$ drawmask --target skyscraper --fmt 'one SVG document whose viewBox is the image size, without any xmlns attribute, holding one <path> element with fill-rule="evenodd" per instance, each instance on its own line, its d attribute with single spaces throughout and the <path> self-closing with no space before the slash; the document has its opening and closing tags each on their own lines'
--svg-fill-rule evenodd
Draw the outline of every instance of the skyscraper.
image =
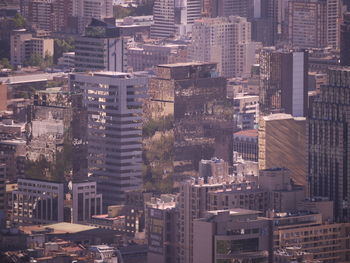
<svg viewBox="0 0 350 263">
<path fill-rule="evenodd" d="M 208 159 L 215 156 L 231 163 L 232 155 L 233 108 L 229 100 L 226 99 L 226 79 L 217 75 L 215 63 L 195 62 L 180 63 L 161 65 L 157 66 L 157 75 L 150 80 L 149 89 L 149 100 L 148 105 L 149 115 L 156 119 L 166 116 L 174 116 L 174 174 L 177 176 L 183 176 L 194 175 L 198 169 L 199 160 Z"/>
<path fill-rule="evenodd" d="M 327 0 L 293 0 L 288 2 L 288 38 L 293 47 L 312 48 L 325 47 L 327 44 Z"/>
<path fill-rule="evenodd" d="M 189 56 L 191 60 L 195 61 L 214 62 L 218 62 L 218 70 L 223 77 L 238 77 L 250 74 L 251 67 L 255 62 L 255 55 L 256 43 L 251 41 L 251 25 L 246 18 L 231 16 L 230 17 L 204 18 L 195 22 L 192 32 L 192 42 L 189 48 Z"/>
<path fill-rule="evenodd" d="M 260 71 L 260 101 L 259 105 L 261 114 L 268 114 L 272 112 L 284 112 L 290 114 L 295 117 L 306 116 L 307 110 L 307 93 L 308 87 L 307 83 L 308 79 L 308 53 L 304 51 L 288 50 L 277 50 L 273 48 L 264 48 L 261 52 L 259 57 Z"/>
<path fill-rule="evenodd" d="M 98 191 L 103 193 L 103 199 L 104 209 L 108 205 L 119 204 L 125 202 L 125 192 L 129 190 L 137 190 L 141 188 L 142 184 L 142 159 L 141 155 L 142 139 L 142 100 L 144 96 L 147 83 L 147 78 L 125 73 L 111 72 L 96 72 L 88 74 L 74 74 L 70 76 L 70 84 L 72 90 L 80 91 L 84 94 L 83 103 L 87 109 L 88 127 L 87 126 L 88 154 L 88 170 L 90 175 L 96 178 L 97 182 Z"/>
<path fill-rule="evenodd" d="M 343 17 L 343 21 L 340 28 L 340 64 L 343 66 L 350 66 L 350 13 L 348 12 L 346 13 L 345 13 Z"/>
<path fill-rule="evenodd" d="M 84 36 L 79 37 L 75 42 L 75 67 L 76 71 L 113 71 L 122 72 L 126 70 L 126 53 L 127 47 L 125 42 L 127 38 L 121 36 L 119 28 L 105 23 L 96 19 L 92 19 L 92 21 L 86 29 Z"/>
<path fill-rule="evenodd" d="M 334 208 L 335 216 L 338 221 L 344 220 L 348 221 L 350 217 L 350 192 L 349 179 L 350 171 L 349 158 L 350 140 L 349 136 L 350 124 L 350 68 L 347 67 L 329 68 L 328 76 L 329 84 L 321 87 L 321 93 L 312 104 L 311 112 L 308 123 L 308 138 L 309 164 L 310 188 L 311 196 L 315 197 L 319 196 L 323 197 L 327 197 L 334 202 Z"/>
<path fill-rule="evenodd" d="M 176 34 L 185 35 L 186 33 L 191 31 L 191 27 L 195 20 L 201 18 L 201 0 L 155 0 L 154 4 L 153 13 L 154 23 L 151 27 L 151 38 L 165 38 L 174 37 Z"/>
</svg>

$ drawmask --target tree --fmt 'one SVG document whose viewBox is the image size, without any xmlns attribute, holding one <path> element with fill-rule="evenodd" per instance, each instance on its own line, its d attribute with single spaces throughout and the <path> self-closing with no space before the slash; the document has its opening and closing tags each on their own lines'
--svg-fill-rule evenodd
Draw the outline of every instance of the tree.
<svg viewBox="0 0 350 263">
<path fill-rule="evenodd" d="M 2 58 L 0 61 L 0 69 L 3 68 L 11 69 L 12 67 L 8 59 L 9 58 Z"/>
<path fill-rule="evenodd" d="M 73 52 L 75 48 L 74 45 L 74 40 L 73 38 L 70 38 L 66 39 L 55 39 L 54 42 L 54 51 L 53 62 L 56 64 L 58 60 L 58 58 L 62 57 L 63 53 L 69 52 Z"/>
</svg>

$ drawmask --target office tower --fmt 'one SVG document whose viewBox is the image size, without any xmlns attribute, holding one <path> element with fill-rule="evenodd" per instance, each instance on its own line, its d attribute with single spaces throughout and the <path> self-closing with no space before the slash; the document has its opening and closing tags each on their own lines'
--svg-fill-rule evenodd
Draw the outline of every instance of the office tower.
<svg viewBox="0 0 350 263">
<path fill-rule="evenodd" d="M 327 20 L 327 0 L 291 0 L 288 5 L 288 38 L 293 47 L 310 48 L 316 48 L 325 47 L 327 44 Z"/>
<path fill-rule="evenodd" d="M 173 263 L 177 262 L 178 252 L 178 214 L 176 196 L 170 195 L 163 195 L 159 198 L 154 198 L 145 204 L 146 208 L 145 214 L 146 230 L 146 238 L 148 246 L 147 262 L 168 263 Z"/>
<path fill-rule="evenodd" d="M 73 4 L 72 15 L 78 19 L 78 33 L 83 34 L 85 27 L 90 23 L 93 18 L 100 20 L 103 20 L 104 18 L 113 17 L 113 0 L 73 0 Z"/>
<path fill-rule="evenodd" d="M 299 185 L 306 185 L 307 179 L 307 162 L 306 133 L 306 121 L 304 117 L 297 117 L 295 118 L 288 114 L 272 114 L 267 116 L 263 116 L 260 120 L 258 134 L 259 132 L 259 170 L 281 167 L 286 168 L 290 170 L 292 179 Z"/>
<path fill-rule="evenodd" d="M 154 24 L 151 27 L 151 38 L 166 38 L 173 37 L 177 34 L 184 35 L 191 31 L 191 28 L 195 20 L 201 18 L 201 0 L 157 0 L 154 2 L 153 13 Z"/>
<path fill-rule="evenodd" d="M 258 160 L 258 130 L 254 129 L 252 130 L 244 130 L 237 132 L 233 134 L 233 150 L 234 154 L 237 153 L 243 160 L 247 160 L 257 162 Z"/>
<path fill-rule="evenodd" d="M 350 66 L 350 13 L 348 12 L 344 14 L 342 23 L 340 27 L 340 64 L 343 66 Z"/>
<path fill-rule="evenodd" d="M 339 50 L 340 44 L 340 24 L 342 13 L 342 1 L 340 0 L 327 0 L 327 27 L 326 25 L 327 31 L 327 45 L 331 47 L 336 50 Z"/>
<path fill-rule="evenodd" d="M 127 48 L 125 43 L 126 39 L 122 36 L 119 28 L 109 25 L 104 22 L 94 19 L 92 21 L 86 29 L 84 36 L 79 37 L 75 42 L 75 71 L 111 71 L 122 72 L 126 70 L 126 57 L 125 55 Z"/>
<path fill-rule="evenodd" d="M 242 209 L 232 209 L 224 211 L 208 211 L 205 217 L 194 221 L 193 225 L 194 229 L 193 234 L 193 263 L 230 262 L 272 262 L 273 250 L 272 237 L 273 239 L 272 222 L 267 218 L 261 217 L 260 212 Z"/>
<path fill-rule="evenodd" d="M 142 159 L 141 155 L 142 141 L 142 99 L 145 94 L 145 88 L 147 84 L 147 78 L 131 74 L 116 72 L 94 72 L 96 73 L 77 74 L 70 75 L 70 81 L 71 91 L 83 92 L 83 104 L 87 110 L 87 115 L 88 168 L 89 174 L 97 180 L 98 193 L 103 193 L 103 202 L 105 208 L 109 205 L 124 203 L 125 199 L 125 192 L 131 190 L 138 190 L 142 185 Z"/>
<path fill-rule="evenodd" d="M 21 65 L 31 58 L 32 56 L 36 55 L 43 58 L 48 55 L 49 56 L 53 56 L 53 48 L 54 46 L 53 39 L 43 38 L 37 38 L 33 37 L 31 33 L 28 33 L 24 28 L 19 30 L 14 30 L 11 35 L 11 64 L 15 66 Z"/>
<path fill-rule="evenodd" d="M 308 68 L 308 53 L 304 51 L 288 50 L 276 50 L 273 48 L 264 48 L 261 52 L 259 57 L 260 71 L 260 102 L 259 104 L 260 114 L 264 115 L 273 112 L 284 112 L 293 115 L 294 117 L 305 116 L 307 112 Z"/>
<path fill-rule="evenodd" d="M 12 208 L 13 224 L 18 225 L 46 224 L 63 221 L 63 210 L 64 190 L 63 183 L 31 179 L 18 179 L 18 189 L 12 192 Z"/>
<path fill-rule="evenodd" d="M 72 200 L 73 203 L 72 208 L 72 223 L 80 224 L 89 222 L 93 215 L 98 215 L 102 214 L 102 194 L 97 194 L 97 187 L 96 182 L 88 180 L 84 181 L 71 182 Z"/>
<path fill-rule="evenodd" d="M 157 66 L 157 75 L 149 81 L 149 98 L 145 112 L 148 117 L 158 119 L 168 116 L 173 116 L 174 120 L 174 167 L 175 175 L 180 177 L 183 176 L 194 175 L 198 169 L 199 161 L 203 159 L 209 159 L 215 156 L 224 160 L 230 163 L 232 156 L 232 141 L 233 117 L 232 102 L 226 98 L 226 79 L 217 75 L 215 63 L 195 62 L 181 63 L 162 65 Z"/>
<path fill-rule="evenodd" d="M 209 18 L 204 18 L 195 22 L 192 29 L 192 41 L 189 50 L 189 58 L 193 61 L 214 62 L 218 63 L 218 70 L 223 77 L 238 77 L 250 75 L 251 66 L 255 63 L 255 55 L 256 43 L 251 42 L 251 25 L 246 18 L 230 16 L 231 17 Z"/>
<path fill-rule="evenodd" d="M 319 196 L 323 197 L 327 197 L 334 202 L 334 209 L 336 220 L 340 221 L 349 220 L 350 216 L 350 207 L 348 203 L 350 199 L 349 178 L 350 171 L 349 160 L 349 132 L 350 118 L 349 114 L 350 106 L 350 69 L 346 67 L 340 68 L 330 68 L 328 74 L 329 84 L 321 87 L 321 94 L 313 101 L 308 123 L 308 146 L 309 156 L 308 160 L 309 164 L 310 188 L 311 196 L 315 197 Z"/>
<path fill-rule="evenodd" d="M 233 97 L 234 103 L 234 118 L 235 124 L 238 128 L 243 130 L 250 129 L 254 129 L 256 126 L 258 122 L 259 116 L 259 96 L 245 94 L 243 93 L 238 93 Z"/>
</svg>

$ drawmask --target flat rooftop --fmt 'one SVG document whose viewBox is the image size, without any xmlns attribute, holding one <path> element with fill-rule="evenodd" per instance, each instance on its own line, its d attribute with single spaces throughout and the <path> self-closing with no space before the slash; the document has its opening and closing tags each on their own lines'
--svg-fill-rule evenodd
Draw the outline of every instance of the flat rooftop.
<svg viewBox="0 0 350 263">
<path fill-rule="evenodd" d="M 254 137 L 258 137 L 258 130 L 256 129 L 252 129 L 248 130 L 244 130 L 240 131 L 234 133 L 234 136 L 241 136 Z"/>
<path fill-rule="evenodd" d="M 72 234 L 86 231 L 90 230 L 97 229 L 97 227 L 90 226 L 79 224 L 75 224 L 63 222 L 60 223 L 58 223 L 49 225 L 45 225 L 39 226 L 41 225 L 25 226 L 19 228 L 25 233 L 28 234 L 32 234 L 33 231 L 44 231 L 49 229 L 54 230 L 50 233 L 59 234 Z"/>
<path fill-rule="evenodd" d="M 217 214 L 222 213 L 229 212 L 230 215 L 235 216 L 248 215 L 252 215 L 261 214 L 261 212 L 260 211 L 252 210 L 237 208 L 235 209 L 223 210 L 219 210 L 207 211 L 212 215 L 219 215 Z"/>
<path fill-rule="evenodd" d="M 171 68 L 178 67 L 193 66 L 208 65 L 215 65 L 218 63 L 206 62 L 182 62 L 184 63 L 179 62 L 181 63 L 165 64 L 158 65 L 158 67 L 167 67 Z"/>
</svg>

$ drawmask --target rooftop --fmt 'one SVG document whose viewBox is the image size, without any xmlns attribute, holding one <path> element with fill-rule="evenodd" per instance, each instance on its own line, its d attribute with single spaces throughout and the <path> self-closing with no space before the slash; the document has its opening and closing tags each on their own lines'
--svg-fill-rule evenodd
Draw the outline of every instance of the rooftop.
<svg viewBox="0 0 350 263">
<path fill-rule="evenodd" d="M 86 231 L 96 229 L 98 228 L 90 226 L 79 224 L 74 224 L 70 223 L 62 222 L 58 223 L 49 225 L 41 225 L 43 226 L 38 225 L 26 226 L 20 227 L 20 228 L 23 232 L 28 234 L 32 234 L 33 231 L 47 231 L 51 230 L 50 234 L 51 233 L 58 234 L 72 234 Z"/>
<path fill-rule="evenodd" d="M 243 136 L 254 137 L 258 137 L 258 130 L 256 129 L 252 129 L 250 130 L 245 130 L 239 131 L 235 133 L 234 132 L 234 136 Z"/>
<path fill-rule="evenodd" d="M 224 210 L 219 210 L 209 211 L 207 212 L 211 215 L 217 215 L 221 213 L 229 212 L 230 215 L 233 216 L 252 215 L 258 215 L 262 213 L 259 211 L 244 209 L 238 208 L 234 208 L 236 209 Z"/>
<path fill-rule="evenodd" d="M 178 67 L 195 66 L 206 65 L 215 65 L 218 63 L 204 62 L 178 62 L 180 63 L 166 64 L 162 64 L 157 66 L 160 67 L 167 67 L 171 68 Z"/>
</svg>

